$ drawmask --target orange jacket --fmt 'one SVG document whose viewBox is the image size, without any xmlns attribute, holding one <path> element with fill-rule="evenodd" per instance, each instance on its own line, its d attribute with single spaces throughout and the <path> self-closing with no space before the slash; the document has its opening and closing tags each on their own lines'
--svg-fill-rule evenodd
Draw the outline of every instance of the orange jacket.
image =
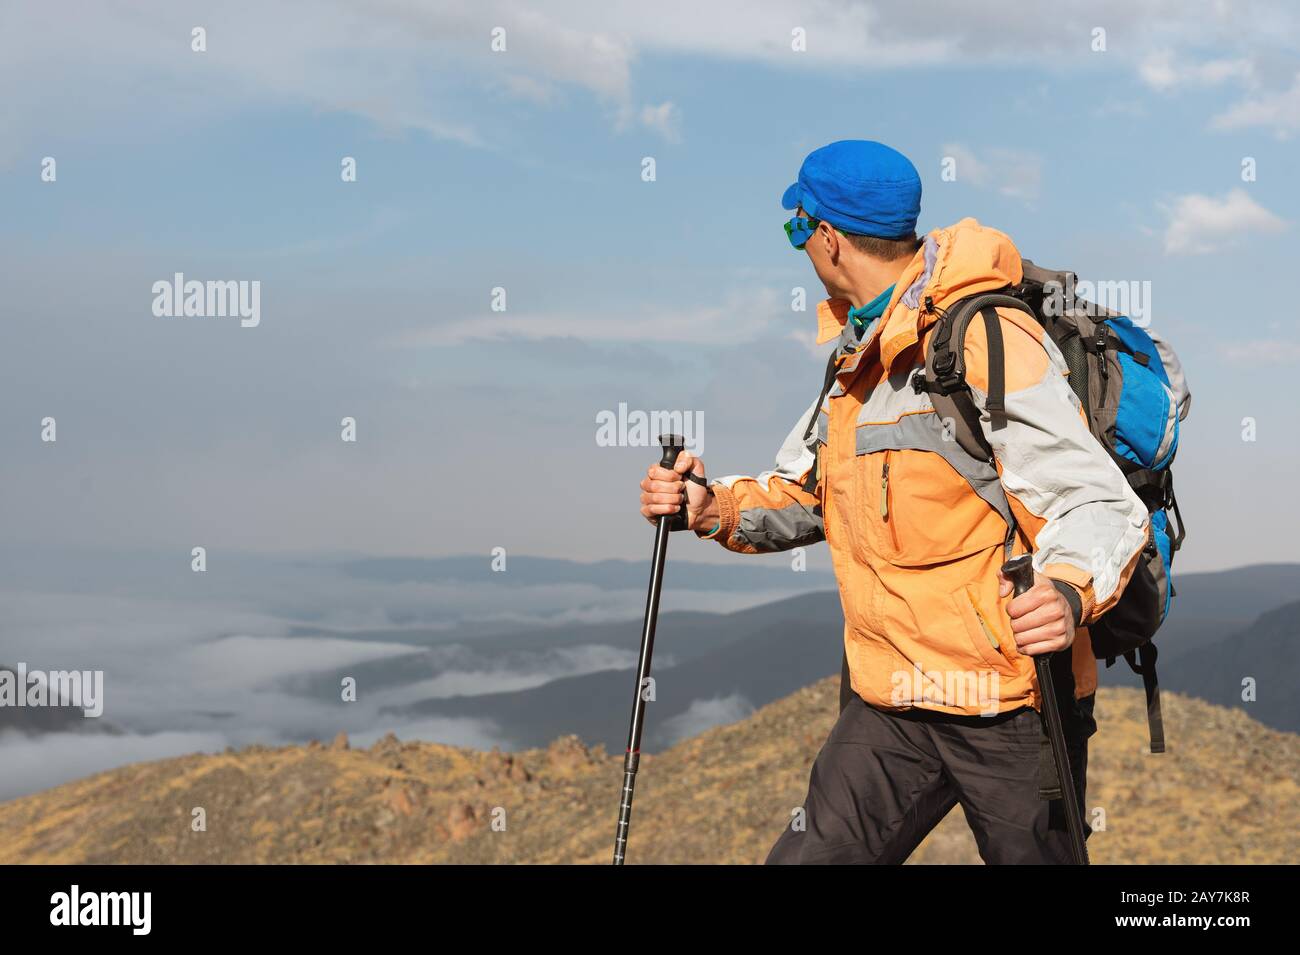
<svg viewBox="0 0 1300 955">
<path fill-rule="evenodd" d="M 860 344 L 846 318 L 849 303 L 831 299 L 818 306 L 820 344 L 838 335 L 836 380 L 821 407 L 809 407 L 778 453 L 776 468 L 756 477 L 733 476 L 711 481 L 720 512 L 720 526 L 710 535 L 730 550 L 746 553 L 772 552 L 826 540 L 830 547 L 845 618 L 844 639 L 853 689 L 870 705 L 888 709 L 924 708 L 973 716 L 1038 704 L 1032 659 L 1018 653 L 997 583 L 1012 521 L 1015 553 L 1033 550 L 1035 569 L 1078 590 L 1084 626 L 1117 601 L 1148 539 L 1148 513 L 1102 446 L 1091 436 L 1059 351 L 1031 317 L 1017 310 L 999 310 L 1005 349 L 1005 424 L 993 430 L 983 406 L 988 367 L 984 323 L 971 323 L 965 339 L 966 375 L 996 461 L 981 463 L 962 451 L 934 410 L 929 395 L 911 388 L 910 376 L 924 365 L 925 344 L 937 315 L 925 309 L 926 298 L 941 308 L 971 294 L 1003 288 L 1021 281 L 1021 258 L 1008 236 L 968 219 L 933 232 L 901 275 L 886 311 Z M 1096 662 L 1083 629 L 1073 642 L 1076 694 L 1085 695 L 1096 687 Z M 809 439 L 803 437 L 814 413 L 818 417 Z"/>
</svg>

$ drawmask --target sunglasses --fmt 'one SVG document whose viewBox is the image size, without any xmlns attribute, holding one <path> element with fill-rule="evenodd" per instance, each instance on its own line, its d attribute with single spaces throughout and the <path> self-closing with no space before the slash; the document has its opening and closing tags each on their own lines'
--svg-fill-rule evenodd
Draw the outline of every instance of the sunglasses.
<svg viewBox="0 0 1300 955">
<path fill-rule="evenodd" d="M 807 242 L 812 236 L 816 230 L 821 220 L 806 216 L 797 216 L 784 223 L 784 229 L 788 239 L 795 250 L 803 250 Z"/>
<path fill-rule="evenodd" d="M 784 223 L 784 228 L 788 239 L 795 250 L 803 250 L 807 242 L 815 232 L 822 220 L 809 216 L 797 216 Z M 842 235 L 847 235 L 841 229 L 834 229 Z"/>
</svg>

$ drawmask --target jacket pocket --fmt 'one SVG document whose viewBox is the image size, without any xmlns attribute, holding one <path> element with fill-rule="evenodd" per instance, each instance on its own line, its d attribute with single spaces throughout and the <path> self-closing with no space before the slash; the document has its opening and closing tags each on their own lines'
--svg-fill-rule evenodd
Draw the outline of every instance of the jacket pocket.
<svg viewBox="0 0 1300 955">
<path fill-rule="evenodd" d="M 982 599 L 979 590 L 972 585 L 968 584 L 949 594 L 950 598 L 966 626 L 967 636 L 979 660 L 1009 675 L 1017 672 L 1013 657 L 1018 655 L 1009 626 L 1009 622 L 996 603 L 990 611 Z"/>
<path fill-rule="evenodd" d="M 863 557 L 901 567 L 922 567 L 948 561 L 1002 544 L 1007 526 L 1001 517 L 942 456 L 934 452 L 909 448 L 891 448 L 858 454 L 854 478 L 853 521 L 862 525 L 852 534 Z"/>
</svg>

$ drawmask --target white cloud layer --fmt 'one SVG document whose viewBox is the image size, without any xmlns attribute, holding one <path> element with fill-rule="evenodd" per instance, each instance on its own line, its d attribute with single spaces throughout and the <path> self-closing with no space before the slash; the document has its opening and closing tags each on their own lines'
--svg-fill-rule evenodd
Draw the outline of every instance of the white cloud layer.
<svg viewBox="0 0 1300 955">
<path fill-rule="evenodd" d="M 393 347 L 446 346 L 477 340 L 531 340 L 572 337 L 585 342 L 724 344 L 755 339 L 782 323 L 789 324 L 790 302 L 775 289 L 748 287 L 728 293 L 716 304 L 684 302 L 681 307 L 666 310 L 635 307 L 627 314 L 613 316 L 605 312 L 507 312 L 495 314 L 490 320 L 480 317 L 454 319 L 394 336 L 385 343 Z M 809 290 L 810 311 L 821 296 L 820 288 Z M 810 318 L 805 323 L 810 338 L 816 322 Z M 747 315 L 747 321 L 738 326 L 733 317 Z"/>
<path fill-rule="evenodd" d="M 169 732 L 121 735 L 69 733 L 44 734 L 38 737 L 30 737 L 13 732 L 0 733 L 0 763 L 5 769 L 0 775 L 0 801 L 39 791 L 96 773 L 132 763 L 149 761 L 198 752 L 220 752 L 228 743 L 220 734 L 197 732 Z"/>
<path fill-rule="evenodd" d="M 955 181 L 981 188 L 992 189 L 1003 195 L 1030 202 L 1039 195 L 1043 172 L 1043 160 L 1041 156 L 1024 151 L 993 147 L 978 154 L 970 147 L 960 143 L 947 143 L 942 146 L 943 157 L 954 160 Z"/>
<path fill-rule="evenodd" d="M 1300 364 L 1300 342 L 1277 339 L 1258 339 L 1229 344 L 1225 350 L 1226 357 L 1232 364 L 1247 367 L 1290 365 Z"/>
<path fill-rule="evenodd" d="M 637 89 L 638 60 L 658 54 L 753 62 L 806 73 L 832 69 L 966 68 L 987 64 L 1034 64 L 1055 70 L 1109 68 L 1133 71 L 1149 87 L 1162 91 L 1235 82 L 1250 87 L 1251 96 L 1215 121 L 1222 129 L 1252 124 L 1294 128 L 1294 90 L 1259 83 L 1259 58 L 1295 58 L 1296 14 L 1279 0 L 1135 4 L 1116 1 L 993 6 L 946 0 L 928 4 L 923 15 L 909 5 L 821 0 L 796 6 L 777 0 L 660 1 L 652 7 L 584 0 L 532 5 L 519 0 L 382 0 L 360 5 L 338 0 L 155 4 L 84 0 L 60 4 L 57 17 L 43 4 L 9 4 L 0 11 L 0 83 L 24 95 L 6 97 L 0 109 L 10 159 L 30 148 L 33 137 L 52 128 L 112 131 L 147 91 L 153 129 L 191 116 L 199 103 L 207 116 L 246 105 L 289 105 L 363 116 L 386 130 L 410 130 L 476 147 L 494 143 L 465 89 L 491 90 L 543 107 L 574 93 L 590 96 L 617 129 L 631 119 L 672 141 L 682 136 L 681 109 L 652 91 Z M 207 52 L 191 51 L 191 29 L 207 30 Z M 1091 52 L 1096 28 L 1107 30 L 1107 53 Z M 492 51 L 492 30 L 504 29 L 505 50 Z M 806 37 L 806 50 L 792 49 L 796 29 Z"/>
<path fill-rule="evenodd" d="M 1243 99 L 1213 118 L 1210 125 L 1217 130 L 1228 131 L 1249 128 L 1261 128 L 1273 130 L 1280 138 L 1288 138 L 1300 129 L 1300 73 L 1297 73 L 1289 88 L 1259 94 Z"/>
<path fill-rule="evenodd" d="M 1180 59 L 1170 50 L 1159 50 L 1151 53 L 1139 63 L 1138 72 L 1142 81 L 1155 90 L 1165 92 L 1191 87 L 1212 87 L 1233 81 L 1253 86 L 1256 80 L 1254 63 L 1248 58 L 1197 60 Z"/>
<path fill-rule="evenodd" d="M 693 701 L 686 710 L 664 721 L 663 725 L 655 731 L 656 738 L 662 741 L 658 745 L 666 746 L 697 735 L 713 727 L 736 722 L 749 716 L 756 709 L 742 694 L 734 693 L 727 696 Z"/>
<path fill-rule="evenodd" d="M 1249 234 L 1274 234 L 1286 229 L 1286 222 L 1259 204 L 1242 189 L 1236 188 L 1219 198 L 1198 194 L 1188 194 L 1177 198 L 1170 212 L 1170 219 L 1164 235 L 1164 248 L 1168 254 L 1203 254 L 1218 251 L 1231 245 Z"/>
</svg>

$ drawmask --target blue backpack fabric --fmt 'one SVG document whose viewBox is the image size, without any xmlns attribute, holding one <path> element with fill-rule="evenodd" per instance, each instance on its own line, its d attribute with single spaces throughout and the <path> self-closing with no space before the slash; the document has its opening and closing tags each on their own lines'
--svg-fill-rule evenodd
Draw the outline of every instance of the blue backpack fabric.
<svg viewBox="0 0 1300 955">
<path fill-rule="evenodd" d="M 1180 423 L 1179 401 L 1157 344 L 1148 333 L 1123 315 L 1104 318 L 1099 324 L 1111 331 L 1117 341 L 1115 355 L 1120 371 L 1121 383 L 1111 451 L 1133 482 L 1135 475 L 1140 479 L 1136 489 L 1144 488 L 1146 480 L 1155 480 L 1157 493 L 1143 497 L 1151 512 L 1153 538 L 1165 580 L 1160 587 L 1159 614 L 1154 622 L 1157 629 L 1167 615 L 1172 602 L 1172 558 L 1182 541 L 1182 528 L 1173 491 L 1171 466 L 1178 447 Z M 1174 538 L 1170 516 L 1173 511 L 1179 535 Z M 1123 640 L 1118 640 L 1118 650 L 1124 651 Z"/>
</svg>

